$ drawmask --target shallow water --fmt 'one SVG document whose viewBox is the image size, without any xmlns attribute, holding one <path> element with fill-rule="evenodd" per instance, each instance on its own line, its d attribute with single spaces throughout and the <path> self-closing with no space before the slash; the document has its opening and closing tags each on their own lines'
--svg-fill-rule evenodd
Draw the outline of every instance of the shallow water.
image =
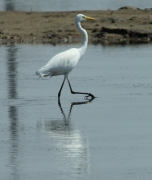
<svg viewBox="0 0 152 180">
<path fill-rule="evenodd" d="M 152 45 L 113 46 L 89 45 L 86 54 L 75 69 L 71 72 L 70 77 L 72 86 L 75 91 L 88 91 L 99 97 L 90 102 L 85 101 L 83 95 L 71 95 L 66 81 L 61 97 L 61 104 L 58 104 L 57 98 L 57 94 L 62 82 L 63 77 L 43 78 L 40 79 L 34 74 L 37 69 L 43 65 L 55 54 L 71 47 L 76 47 L 80 45 L 62 45 L 54 46 L 48 45 L 16 45 L 0 46 L 1 61 L 0 62 L 0 108 L 0 169 L 1 179 L 6 180 L 10 179 L 21 180 L 32 179 L 36 180 L 61 179 L 107 179 L 105 180 L 131 179 L 146 180 L 152 178 L 152 139 L 152 124 L 151 120 L 152 114 L 152 50 Z"/>
<path fill-rule="evenodd" d="M 75 1 L 67 0 L 31 0 L 33 1 L 29 0 L 3 0 L 1 1 L 0 2 L 0 10 L 3 11 L 13 10 L 18 11 L 64 11 L 83 10 L 105 10 L 109 9 L 116 10 L 124 6 L 131 6 L 138 7 L 142 9 L 147 8 L 152 8 L 152 1 L 150 0 L 140 1 L 142 0 L 133 0 L 135 1 L 130 0 L 124 1 L 126 0 L 103 0 L 105 1 L 97 0 L 90 1 L 86 0 L 79 0 Z"/>
</svg>

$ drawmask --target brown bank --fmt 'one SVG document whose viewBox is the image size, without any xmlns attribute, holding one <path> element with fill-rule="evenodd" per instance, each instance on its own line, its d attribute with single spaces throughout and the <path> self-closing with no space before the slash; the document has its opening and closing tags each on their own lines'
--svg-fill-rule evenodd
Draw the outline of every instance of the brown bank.
<svg viewBox="0 0 152 180">
<path fill-rule="evenodd" d="M 1 43 L 16 42 L 30 43 L 34 42 L 39 43 L 45 42 L 56 43 L 61 43 L 66 42 L 73 43 L 81 41 L 81 35 L 76 29 L 74 20 L 76 15 L 80 13 L 96 18 L 96 21 L 88 22 L 82 22 L 82 26 L 86 29 L 89 35 L 89 43 L 133 43 L 152 42 L 152 8 L 142 10 L 138 8 L 130 7 L 123 7 L 115 11 L 110 10 L 104 11 L 89 11 L 57 12 L 0 12 L 0 39 Z"/>
</svg>

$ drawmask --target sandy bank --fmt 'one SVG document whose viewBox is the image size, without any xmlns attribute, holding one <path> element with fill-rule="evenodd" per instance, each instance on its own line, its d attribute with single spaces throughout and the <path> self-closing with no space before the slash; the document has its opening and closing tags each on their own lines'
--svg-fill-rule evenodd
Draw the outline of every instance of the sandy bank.
<svg viewBox="0 0 152 180">
<path fill-rule="evenodd" d="M 142 10 L 138 8 L 128 7 L 123 7 L 116 11 L 109 10 L 105 11 L 87 11 L 61 12 L 0 12 L 0 39 L 1 43 L 16 42 L 23 42 L 27 43 L 36 42 L 45 42 L 56 43 L 67 42 L 72 43 L 76 42 L 81 41 L 81 35 L 77 30 L 74 22 L 76 14 L 81 13 L 96 18 L 96 21 L 92 22 L 88 21 L 83 22 L 82 25 L 87 31 L 89 35 L 89 42 L 92 43 L 130 43 L 135 42 L 139 43 L 144 42 L 152 42 L 152 8 Z"/>
</svg>

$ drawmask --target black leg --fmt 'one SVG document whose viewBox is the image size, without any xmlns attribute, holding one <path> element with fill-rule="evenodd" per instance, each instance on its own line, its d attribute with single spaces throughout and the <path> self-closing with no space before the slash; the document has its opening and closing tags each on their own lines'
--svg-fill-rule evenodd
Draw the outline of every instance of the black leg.
<svg viewBox="0 0 152 180">
<path fill-rule="evenodd" d="M 58 93 L 58 100 L 60 98 L 61 92 L 66 78 L 65 75 L 60 89 Z"/>
<path fill-rule="evenodd" d="M 91 97 L 93 99 L 96 97 L 90 93 L 79 92 L 75 92 L 73 91 L 68 77 L 67 76 L 68 83 L 72 94 L 83 94 L 88 95 L 84 97 L 87 99 L 89 98 L 87 97 Z"/>
</svg>

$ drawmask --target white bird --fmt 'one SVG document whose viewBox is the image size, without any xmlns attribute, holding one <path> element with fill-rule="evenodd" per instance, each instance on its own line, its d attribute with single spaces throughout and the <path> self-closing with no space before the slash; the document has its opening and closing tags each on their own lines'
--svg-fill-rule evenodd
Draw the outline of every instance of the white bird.
<svg viewBox="0 0 152 180">
<path fill-rule="evenodd" d="M 51 58 L 49 62 L 44 66 L 40 68 L 40 69 L 36 71 L 36 75 L 37 75 L 40 77 L 45 77 L 49 76 L 51 77 L 53 76 L 64 75 L 64 78 L 60 89 L 58 93 L 58 98 L 60 99 L 61 92 L 65 81 L 67 79 L 70 89 L 72 94 L 85 94 L 87 95 L 86 98 L 91 97 L 92 99 L 96 97 L 90 93 L 78 92 L 74 92 L 72 89 L 68 76 L 69 74 L 72 70 L 77 64 L 80 59 L 84 54 L 86 50 L 88 42 L 88 35 L 86 31 L 86 30 L 81 27 L 81 21 L 86 20 L 84 19 L 92 20 L 96 20 L 93 18 L 89 17 L 82 14 L 78 14 L 75 19 L 75 21 L 78 31 L 83 35 L 83 39 L 82 46 L 79 48 L 72 48 L 70 49 L 60 53 Z"/>
</svg>

